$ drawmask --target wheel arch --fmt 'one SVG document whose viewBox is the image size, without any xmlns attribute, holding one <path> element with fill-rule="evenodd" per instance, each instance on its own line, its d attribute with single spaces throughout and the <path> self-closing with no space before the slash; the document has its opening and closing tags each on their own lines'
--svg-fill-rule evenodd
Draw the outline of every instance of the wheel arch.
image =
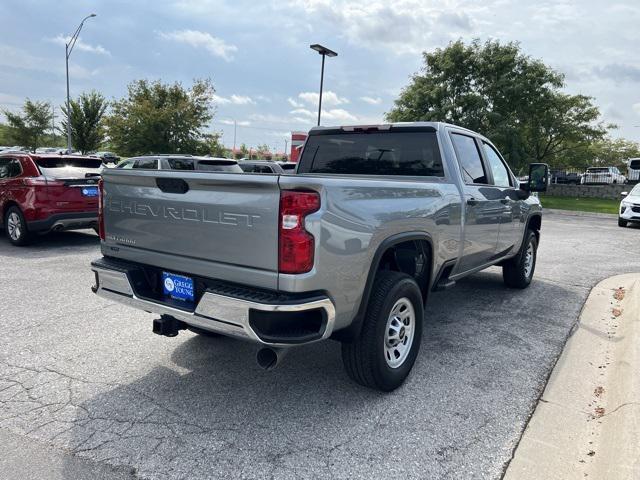
<svg viewBox="0 0 640 480">
<path fill-rule="evenodd" d="M 334 338 L 347 341 L 358 336 L 360 332 L 377 272 L 386 269 L 407 273 L 413 276 L 417 281 L 423 296 L 423 303 L 426 303 L 434 272 L 434 249 L 432 236 L 425 232 L 406 232 L 388 237 L 378 245 L 372 259 L 357 313 L 349 326 L 336 332 Z M 414 274 L 410 273 L 410 257 L 412 251 L 416 254 L 416 258 L 420 255 L 426 256 L 427 260 L 422 263 L 422 270 L 418 271 L 418 263 L 413 263 L 416 268 Z M 420 274 L 416 277 L 415 273 Z"/>
</svg>

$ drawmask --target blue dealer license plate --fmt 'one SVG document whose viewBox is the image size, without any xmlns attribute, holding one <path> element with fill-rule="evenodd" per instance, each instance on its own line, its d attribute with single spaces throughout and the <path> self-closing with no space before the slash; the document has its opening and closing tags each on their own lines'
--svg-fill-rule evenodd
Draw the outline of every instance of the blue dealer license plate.
<svg viewBox="0 0 640 480">
<path fill-rule="evenodd" d="M 193 302 L 194 300 L 194 282 L 192 278 L 167 272 L 162 272 L 163 288 L 164 294 L 174 299 Z"/>
<path fill-rule="evenodd" d="M 91 197 L 95 197 L 98 196 L 98 187 L 91 186 L 89 187 L 82 187 L 81 191 L 83 196 Z"/>
</svg>

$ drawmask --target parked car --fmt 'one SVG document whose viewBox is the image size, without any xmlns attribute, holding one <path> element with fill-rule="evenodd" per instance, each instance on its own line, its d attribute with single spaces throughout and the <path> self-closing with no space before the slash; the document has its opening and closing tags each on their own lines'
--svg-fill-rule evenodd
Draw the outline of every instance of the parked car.
<svg viewBox="0 0 640 480">
<path fill-rule="evenodd" d="M 562 170 L 559 170 L 552 172 L 551 179 L 551 183 L 560 184 L 570 184 L 579 185 L 581 182 L 581 175 L 576 172 L 569 172 Z"/>
<path fill-rule="evenodd" d="M 36 155 L 37 154 L 44 154 L 59 153 L 64 152 L 67 150 L 66 149 L 58 147 L 40 147 L 35 150 Z"/>
<path fill-rule="evenodd" d="M 140 169 L 163 170 L 192 170 L 216 172 L 239 173 L 244 173 L 236 160 L 223 158 L 209 157 L 199 157 L 188 155 L 148 155 L 150 156 L 133 157 L 121 162 L 117 166 L 118 169 Z"/>
<path fill-rule="evenodd" d="M 286 173 L 295 173 L 296 168 L 298 164 L 299 163 L 291 162 L 277 162 L 284 171 Z"/>
<path fill-rule="evenodd" d="M 45 154 L 41 155 L 22 153 L 0 153 L 0 216 L 9 241 L 16 246 L 25 245 L 33 233 L 45 233 L 51 231 L 86 228 L 97 228 L 98 200 L 98 184 L 101 161 L 97 158 Z"/>
<path fill-rule="evenodd" d="M 640 183 L 633 187 L 633 189 L 629 192 L 622 192 L 621 195 L 623 198 L 620 204 L 618 223 L 619 227 L 626 227 L 628 223 L 640 223 Z"/>
<path fill-rule="evenodd" d="M 229 335 L 260 344 L 256 360 L 264 368 L 273 368 L 290 347 L 330 338 L 341 341 L 343 361 L 348 375 L 358 383 L 387 392 L 401 385 L 414 364 L 422 339 L 423 306 L 431 291 L 452 287 L 458 279 L 493 265 L 501 265 L 506 286 L 524 289 L 531 283 L 535 269 L 542 209 L 532 191 L 545 191 L 548 181 L 548 166 L 532 163 L 528 183 L 520 186 L 496 148 L 487 138 L 463 128 L 441 123 L 418 122 L 364 127 L 317 127 L 311 130 L 295 175 L 222 175 L 214 171 L 193 175 L 169 171 L 154 173 L 120 169 L 105 169 L 101 186 L 102 204 L 100 227 L 103 257 L 91 263 L 96 282 L 92 289 L 101 296 L 160 316 L 153 323 L 154 333 L 173 337 L 186 327 L 200 333 Z"/>
<path fill-rule="evenodd" d="M 274 162 L 268 161 L 250 161 L 240 161 L 239 164 L 240 168 L 246 173 L 281 174 L 285 172 L 280 165 Z"/>
<path fill-rule="evenodd" d="M 628 160 L 628 170 L 627 179 L 628 183 L 636 183 L 640 182 L 640 158 L 632 158 Z"/>
<path fill-rule="evenodd" d="M 92 154 L 91 156 L 99 157 L 105 165 L 109 166 L 113 166 L 117 165 L 121 158 L 114 153 L 106 151 L 99 151 Z"/>
<path fill-rule="evenodd" d="M 581 184 L 587 185 L 590 184 L 622 184 L 626 183 L 626 177 L 622 175 L 617 167 L 589 167 L 586 171 L 581 180 Z"/>
</svg>

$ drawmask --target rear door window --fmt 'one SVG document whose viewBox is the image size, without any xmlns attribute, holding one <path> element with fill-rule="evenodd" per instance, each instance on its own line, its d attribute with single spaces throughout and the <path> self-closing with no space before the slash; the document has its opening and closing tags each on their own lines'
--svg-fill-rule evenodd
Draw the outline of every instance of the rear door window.
<svg viewBox="0 0 640 480">
<path fill-rule="evenodd" d="M 154 158 L 140 158 L 135 161 L 135 163 L 133 166 L 134 169 L 158 169 L 158 160 Z"/>
<path fill-rule="evenodd" d="M 485 155 L 492 172 L 494 185 L 502 187 L 507 187 L 511 186 L 510 181 L 510 177 L 507 168 L 497 152 L 492 146 L 485 142 L 482 142 Z"/>
<path fill-rule="evenodd" d="M 307 140 L 298 169 L 299 173 L 316 173 L 358 175 L 417 176 L 427 176 L 444 177 L 444 171 L 435 132 L 380 132 L 378 133 L 342 133 L 326 135 L 312 135 Z"/>
<path fill-rule="evenodd" d="M 465 183 L 470 184 L 488 184 L 487 177 L 481 157 L 475 139 L 470 136 L 456 133 L 452 133 L 451 135 L 459 165 L 460 165 Z"/>
<path fill-rule="evenodd" d="M 168 158 L 166 160 L 169 169 L 174 170 L 194 170 L 194 163 L 193 159 L 187 158 Z"/>
</svg>

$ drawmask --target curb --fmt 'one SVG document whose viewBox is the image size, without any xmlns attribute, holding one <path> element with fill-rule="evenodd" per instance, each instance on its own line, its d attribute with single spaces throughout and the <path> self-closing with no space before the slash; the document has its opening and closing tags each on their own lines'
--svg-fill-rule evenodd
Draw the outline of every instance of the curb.
<svg viewBox="0 0 640 480">
<path fill-rule="evenodd" d="M 567 343 L 550 377 L 547 385 L 508 466 L 504 476 L 504 480 L 579 479 L 631 480 L 640 478 L 640 382 L 637 374 L 640 363 L 640 274 L 626 274 L 612 277 L 601 282 L 592 289 L 581 313 L 579 322 Z"/>
<path fill-rule="evenodd" d="M 543 208 L 543 212 L 546 213 L 553 214 L 570 216 L 587 217 L 600 218 L 617 219 L 619 215 L 615 214 L 600 213 L 592 212 L 588 212 L 556 209 Z"/>
</svg>

